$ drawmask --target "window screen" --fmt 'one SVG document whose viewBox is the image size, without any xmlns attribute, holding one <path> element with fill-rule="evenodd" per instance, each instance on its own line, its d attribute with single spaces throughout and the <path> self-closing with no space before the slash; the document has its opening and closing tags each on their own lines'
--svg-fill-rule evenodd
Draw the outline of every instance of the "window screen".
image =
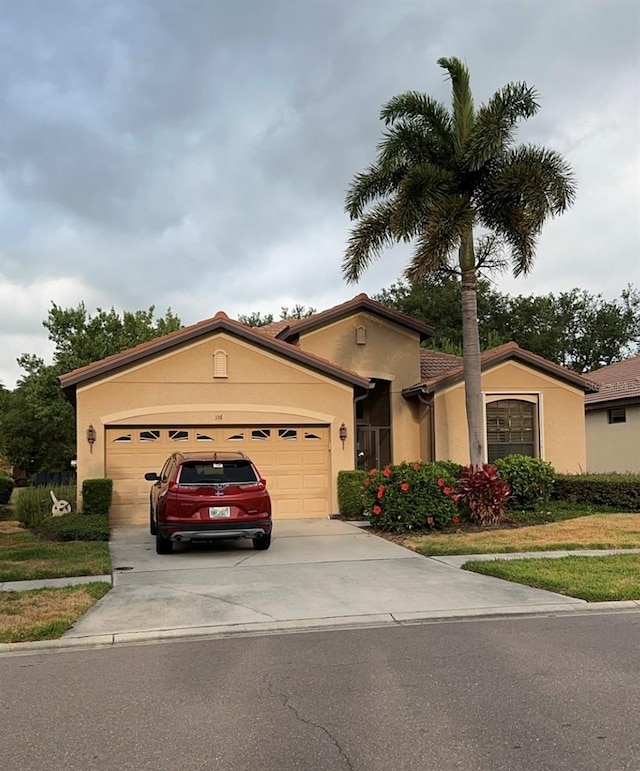
<svg viewBox="0 0 640 771">
<path fill-rule="evenodd" d="M 512 399 L 506 399 L 488 403 L 486 408 L 487 422 L 487 438 L 488 462 L 492 463 L 498 458 L 513 454 L 518 454 L 536 457 L 536 404 L 527 401 Z"/>
</svg>

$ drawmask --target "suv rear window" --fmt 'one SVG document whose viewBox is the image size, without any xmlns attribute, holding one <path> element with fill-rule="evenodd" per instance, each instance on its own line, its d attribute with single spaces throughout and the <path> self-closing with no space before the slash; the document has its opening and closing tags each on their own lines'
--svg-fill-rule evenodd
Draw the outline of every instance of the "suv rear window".
<svg viewBox="0 0 640 771">
<path fill-rule="evenodd" d="M 185 485 L 203 486 L 215 484 L 255 483 L 259 481 L 256 473 L 251 463 L 245 460 L 221 461 L 196 461 L 185 463 L 181 467 L 177 481 L 180 485 Z"/>
</svg>

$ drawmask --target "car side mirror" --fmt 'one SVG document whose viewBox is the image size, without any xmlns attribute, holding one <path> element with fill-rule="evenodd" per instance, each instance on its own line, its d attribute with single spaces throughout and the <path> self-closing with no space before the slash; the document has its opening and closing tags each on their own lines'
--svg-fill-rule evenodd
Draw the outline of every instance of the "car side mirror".
<svg viewBox="0 0 640 771">
<path fill-rule="evenodd" d="M 155 472 L 146 472 L 144 476 L 145 480 L 154 482 L 159 480 L 160 479 L 159 475 Z"/>
<path fill-rule="evenodd" d="M 261 478 L 260 481 L 264 486 L 266 489 L 267 484 L 267 480 L 263 478 Z"/>
</svg>

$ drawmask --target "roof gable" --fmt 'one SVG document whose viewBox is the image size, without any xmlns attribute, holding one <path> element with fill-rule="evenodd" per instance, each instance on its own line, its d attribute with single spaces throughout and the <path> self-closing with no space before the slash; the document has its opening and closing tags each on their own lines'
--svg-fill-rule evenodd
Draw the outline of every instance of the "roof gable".
<svg viewBox="0 0 640 771">
<path fill-rule="evenodd" d="M 232 320 L 223 312 L 218 312 L 214 317 L 152 340 L 60 376 L 59 381 L 68 397 L 72 397 L 76 387 L 90 380 L 111 374 L 119 370 L 166 352 L 173 350 L 218 331 L 224 331 L 238 338 L 342 382 L 362 388 L 369 388 L 369 380 L 355 373 L 289 344 L 257 332 L 253 329 L 237 321 Z"/>
<path fill-rule="evenodd" d="M 274 323 L 261 328 L 263 334 L 270 335 L 282 340 L 291 341 L 295 339 L 302 333 L 315 330 L 363 310 L 419 334 L 421 342 L 433 336 L 433 327 L 396 310 L 388 307 L 370 298 L 363 293 L 346 302 L 319 313 L 300 319 L 294 319 Z"/>
<path fill-rule="evenodd" d="M 582 389 L 586 392 L 597 391 L 598 387 L 594 382 L 566 368 L 518 346 L 516 342 L 510 342 L 481 353 L 482 372 L 490 369 L 506 361 L 515 360 L 553 377 Z M 421 372 L 427 376 L 423 382 L 404 390 L 405 396 L 421 392 L 431 393 L 454 384 L 462 380 L 464 375 L 462 358 L 423 349 L 421 353 Z"/>
</svg>

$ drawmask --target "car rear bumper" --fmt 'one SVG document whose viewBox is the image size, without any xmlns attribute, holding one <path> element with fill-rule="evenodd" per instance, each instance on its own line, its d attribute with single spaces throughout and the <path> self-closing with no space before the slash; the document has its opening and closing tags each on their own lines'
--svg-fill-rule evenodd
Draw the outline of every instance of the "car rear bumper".
<svg viewBox="0 0 640 771">
<path fill-rule="evenodd" d="M 250 539 L 259 538 L 270 534 L 273 525 L 270 520 L 258 520 L 247 524 L 229 523 L 207 523 L 202 525 L 193 523 L 182 525 L 173 524 L 166 525 L 162 523 L 159 527 L 159 531 L 162 537 L 178 542 L 197 541 L 208 541 L 222 539 L 231 539 L 246 538 Z"/>
</svg>

